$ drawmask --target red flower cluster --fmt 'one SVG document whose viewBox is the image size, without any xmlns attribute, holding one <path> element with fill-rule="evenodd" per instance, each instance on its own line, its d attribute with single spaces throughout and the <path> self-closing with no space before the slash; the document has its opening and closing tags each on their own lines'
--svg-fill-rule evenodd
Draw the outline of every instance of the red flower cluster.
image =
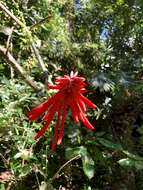
<svg viewBox="0 0 143 190">
<path fill-rule="evenodd" d="M 67 109 L 70 108 L 75 123 L 79 122 L 79 120 L 82 121 L 86 128 L 94 130 L 94 128 L 88 120 L 85 113 L 86 111 L 86 106 L 96 109 L 96 105 L 94 104 L 81 93 L 83 93 L 87 91 L 85 89 L 86 83 L 84 82 L 86 78 L 78 77 L 76 73 L 71 72 L 70 76 L 66 75 L 63 76 L 65 77 L 57 77 L 55 81 L 55 85 L 51 84 L 48 85 L 49 88 L 58 90 L 56 94 L 55 94 L 47 100 L 42 103 L 30 111 L 28 114 L 29 119 L 32 121 L 36 120 L 40 115 L 44 114 L 44 115 L 42 119 L 45 123 L 45 124 L 38 132 L 35 137 L 35 139 L 37 139 L 43 135 L 48 127 L 50 123 L 53 119 L 55 114 L 57 113 L 57 120 L 55 128 L 54 135 L 52 143 L 52 150 L 56 149 L 56 145 L 61 143 L 63 135 L 64 129 L 64 124 L 66 116 Z"/>
</svg>

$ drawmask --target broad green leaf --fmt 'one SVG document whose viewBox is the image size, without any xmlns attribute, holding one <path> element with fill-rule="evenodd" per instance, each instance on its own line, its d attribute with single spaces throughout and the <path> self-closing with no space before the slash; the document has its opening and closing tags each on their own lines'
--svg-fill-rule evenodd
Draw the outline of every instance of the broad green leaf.
<svg viewBox="0 0 143 190">
<path fill-rule="evenodd" d="M 45 189 L 45 190 L 49 189 L 47 190 L 55 190 L 55 189 L 51 183 L 47 183 L 47 189 Z"/>
<path fill-rule="evenodd" d="M 118 162 L 121 166 L 125 166 L 132 167 L 134 166 L 134 161 L 129 158 L 125 158 L 118 161 Z"/>
<path fill-rule="evenodd" d="M 19 153 L 15 154 L 14 159 L 16 159 L 21 158 L 22 154 L 22 152 L 17 152 Z"/>
<path fill-rule="evenodd" d="M 99 131 L 101 132 L 96 132 L 96 137 L 100 137 L 104 135 L 105 135 L 106 132 L 104 131 Z"/>
<path fill-rule="evenodd" d="M 87 151 L 87 148 L 83 146 L 79 146 L 81 147 L 73 148 L 67 148 L 66 151 L 66 158 L 69 159 L 70 159 L 78 155 L 81 155 L 82 162 L 83 168 L 83 170 L 86 176 L 90 179 L 94 176 L 94 162 L 93 160 Z"/>
<path fill-rule="evenodd" d="M 39 189 L 40 190 L 54 190 L 54 188 L 51 183 L 43 181 L 42 181 L 40 186 Z"/>
<path fill-rule="evenodd" d="M 112 143 L 112 142 L 103 138 L 97 138 L 98 142 L 104 146 L 108 148 L 119 150 L 122 150 L 122 146 L 119 144 Z"/>
<path fill-rule="evenodd" d="M 133 154 L 127 151 L 123 151 L 125 150 L 121 151 L 129 157 L 129 158 L 140 161 L 143 161 L 143 157 Z"/>
<path fill-rule="evenodd" d="M 87 154 L 87 149 L 83 146 L 79 146 L 81 147 L 71 148 L 67 148 L 65 154 L 66 158 L 69 159 L 70 159 L 78 155 L 79 155 L 83 156 Z"/>
<path fill-rule="evenodd" d="M 99 143 L 95 141 L 88 140 L 86 143 L 87 145 L 91 144 L 92 145 L 99 145 Z"/>
<path fill-rule="evenodd" d="M 142 170 L 143 168 L 143 161 L 140 161 L 134 160 L 130 158 L 125 158 L 118 161 L 118 162 L 121 166 L 128 167 L 133 167 L 137 169 L 138 170 Z"/>
<path fill-rule="evenodd" d="M 135 168 L 138 170 L 142 170 L 143 168 L 143 161 L 135 161 Z"/>
<path fill-rule="evenodd" d="M 95 172 L 94 163 L 93 159 L 91 158 L 89 154 L 85 155 L 87 156 L 82 156 L 82 158 L 83 170 L 86 176 L 90 179 L 93 177 Z"/>
<path fill-rule="evenodd" d="M 5 185 L 4 184 L 0 184 L 0 190 L 5 190 Z"/>
</svg>

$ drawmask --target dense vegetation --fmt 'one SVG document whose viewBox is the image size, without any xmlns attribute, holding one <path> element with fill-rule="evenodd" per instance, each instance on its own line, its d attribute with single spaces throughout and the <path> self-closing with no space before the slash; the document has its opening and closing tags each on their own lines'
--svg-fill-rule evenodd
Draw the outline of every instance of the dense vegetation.
<svg viewBox="0 0 143 190">
<path fill-rule="evenodd" d="M 143 101 L 142 103 L 143 94 L 143 0 L 41 0 L 1 0 L 0 5 L 0 110 L 0 190 L 94 190 L 143 190 L 143 185 Z M 63 142 L 57 148 L 55 152 L 50 149 L 50 145 L 56 120 L 54 119 L 46 133 L 38 141 L 34 140 L 35 133 L 41 128 L 42 124 L 40 119 L 35 122 L 30 122 L 26 115 L 29 110 L 45 100 L 53 94 L 53 90 L 47 88 L 47 84 L 54 82 L 55 77 L 70 73 L 72 71 L 78 71 L 79 75 L 85 77 L 88 84 L 86 96 L 98 106 L 96 110 L 88 109 L 87 113 L 91 122 L 96 129 L 95 132 L 86 129 L 80 124 L 75 124 L 73 120 L 66 118 L 65 128 Z"/>
</svg>

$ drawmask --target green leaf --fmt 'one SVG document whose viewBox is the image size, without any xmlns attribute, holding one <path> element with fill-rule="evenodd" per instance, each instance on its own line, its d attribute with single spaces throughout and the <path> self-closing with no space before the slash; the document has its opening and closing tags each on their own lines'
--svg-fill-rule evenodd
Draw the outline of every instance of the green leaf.
<svg viewBox="0 0 143 190">
<path fill-rule="evenodd" d="M 96 132 L 96 137 L 100 137 L 106 134 L 105 133 L 104 131 L 99 131 L 101 132 Z"/>
<path fill-rule="evenodd" d="M 54 190 L 54 188 L 51 183 L 43 181 L 42 181 L 40 186 L 39 189 L 40 190 Z"/>
<path fill-rule="evenodd" d="M 143 161 L 140 161 L 134 160 L 130 158 L 125 158 L 118 161 L 118 162 L 121 166 L 128 167 L 133 167 L 137 169 L 138 170 L 142 170 L 143 168 Z"/>
<path fill-rule="evenodd" d="M 123 5 L 124 4 L 124 0 L 117 0 L 117 5 Z"/>
<path fill-rule="evenodd" d="M 138 170 L 142 170 L 143 168 L 143 162 L 141 161 L 135 161 L 135 168 Z"/>
<path fill-rule="evenodd" d="M 138 161 L 142 161 L 143 163 L 143 157 L 133 154 L 127 151 L 123 151 L 125 150 L 121 151 L 125 154 L 130 158 Z"/>
<path fill-rule="evenodd" d="M 0 190 L 5 190 L 5 185 L 4 184 L 0 184 Z"/>
<path fill-rule="evenodd" d="M 86 176 L 90 179 L 94 176 L 95 170 L 94 166 L 94 162 L 90 155 L 88 153 L 86 156 L 82 156 L 82 158 L 83 170 Z"/>
<path fill-rule="evenodd" d="M 67 148 L 65 154 L 66 158 L 69 159 L 70 159 L 78 155 L 79 155 L 83 156 L 87 154 L 87 149 L 83 146 L 79 146 L 81 147 L 71 148 Z"/>
<path fill-rule="evenodd" d="M 27 175 L 31 172 L 31 166 L 30 168 L 27 164 L 27 166 L 23 166 L 25 167 L 21 168 L 21 172 L 19 176 L 19 177 L 23 177 Z"/>
<path fill-rule="evenodd" d="M 122 146 L 120 144 L 112 143 L 111 141 L 101 138 L 97 138 L 98 142 L 104 146 L 108 148 L 119 150 L 122 150 Z"/>
<path fill-rule="evenodd" d="M 47 183 L 47 189 L 45 189 L 45 190 L 49 189 L 47 190 L 54 190 L 54 188 L 52 184 L 51 183 Z"/>
<path fill-rule="evenodd" d="M 118 161 L 118 163 L 122 166 L 127 166 L 131 167 L 135 165 L 134 164 L 133 160 L 132 160 L 129 158 L 125 158 Z"/>
<path fill-rule="evenodd" d="M 17 159 L 21 157 L 22 156 L 22 152 L 17 152 L 19 153 L 15 154 L 14 159 Z"/>
<path fill-rule="evenodd" d="M 88 140 L 87 142 L 86 140 L 86 144 L 89 145 L 89 144 L 94 145 L 99 145 L 99 143 L 95 141 Z"/>
<path fill-rule="evenodd" d="M 82 146 L 74 148 L 67 148 L 66 151 L 66 158 L 69 159 L 70 159 L 78 155 L 81 155 L 83 170 L 86 176 L 90 179 L 94 176 L 94 162 L 90 155 L 89 154 L 86 147 Z"/>
</svg>

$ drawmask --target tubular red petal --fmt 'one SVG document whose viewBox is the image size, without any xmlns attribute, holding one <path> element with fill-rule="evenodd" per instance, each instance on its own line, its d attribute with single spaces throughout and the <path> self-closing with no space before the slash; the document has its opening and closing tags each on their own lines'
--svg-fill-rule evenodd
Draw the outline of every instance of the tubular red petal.
<svg viewBox="0 0 143 190">
<path fill-rule="evenodd" d="M 48 119 L 50 114 L 53 112 L 57 112 L 59 108 L 60 103 L 56 103 L 54 104 L 50 107 L 48 111 L 44 116 L 42 119 L 42 121 L 47 121 L 47 119 Z"/>
<path fill-rule="evenodd" d="M 75 123 L 79 122 L 79 121 L 76 108 L 74 104 L 73 98 L 71 98 L 70 101 L 69 105 L 70 105 L 71 110 L 73 118 Z"/>
<path fill-rule="evenodd" d="M 78 103 L 83 112 L 87 111 L 86 110 L 86 107 L 84 102 L 79 98 L 78 99 Z"/>
<path fill-rule="evenodd" d="M 49 115 L 50 112 L 55 111 L 56 112 L 59 108 L 60 110 L 60 103 L 61 105 L 60 99 L 62 99 L 62 95 L 58 93 L 57 93 L 55 97 L 53 102 L 52 103 L 51 107 L 48 109 L 48 113 L 44 114 L 46 115 L 41 119 L 44 121 L 46 121 L 48 119 Z"/>
<path fill-rule="evenodd" d="M 34 108 L 29 112 L 28 113 L 27 115 L 31 121 L 34 121 L 35 120 L 47 110 L 49 105 L 51 104 L 52 100 L 52 98 L 49 98 L 49 99 L 40 104 L 36 107 Z"/>
<path fill-rule="evenodd" d="M 85 103 L 86 104 L 90 107 L 95 109 L 96 107 L 96 105 L 87 98 L 80 93 L 78 97 L 82 99 Z"/>
<path fill-rule="evenodd" d="M 57 143 L 59 145 L 61 143 L 63 135 L 64 129 L 64 124 L 66 116 L 66 114 L 67 104 L 65 103 L 63 108 L 62 121 L 61 120 L 62 124 L 61 122 L 59 137 Z"/>
<path fill-rule="evenodd" d="M 85 93 L 89 91 L 87 90 L 83 88 L 83 89 L 80 90 L 81 93 Z"/>
<path fill-rule="evenodd" d="M 61 111 L 60 109 L 58 112 L 57 120 L 54 132 L 54 136 L 53 137 L 51 149 L 54 151 L 56 148 L 57 142 L 58 132 L 60 123 Z"/>
<path fill-rule="evenodd" d="M 68 75 L 64 75 L 64 77 L 70 80 L 72 78 Z"/>
<path fill-rule="evenodd" d="M 85 121 L 84 120 L 83 113 L 81 112 L 78 113 L 80 119 L 84 124 Z"/>
<path fill-rule="evenodd" d="M 95 129 L 92 125 L 88 120 L 85 115 L 85 114 L 82 110 L 78 103 L 78 101 L 76 105 L 77 105 L 78 114 L 81 121 L 82 121 L 86 128 L 93 130 L 95 130 Z"/>
<path fill-rule="evenodd" d="M 57 111 L 59 111 L 60 107 L 59 105 L 61 104 L 58 104 L 58 106 L 55 106 L 51 107 L 51 108 L 46 115 L 46 123 L 38 132 L 35 137 L 35 139 L 39 138 L 40 136 L 44 134 L 50 123 L 53 119 L 54 116 Z"/>
<path fill-rule="evenodd" d="M 59 86 L 58 85 L 48 84 L 48 87 L 51 89 L 59 89 Z"/>
<path fill-rule="evenodd" d="M 87 128 L 92 130 L 96 130 L 95 129 L 89 121 L 84 114 L 83 114 L 81 118 L 81 120 L 85 126 Z"/>
<path fill-rule="evenodd" d="M 54 116 L 55 113 L 53 113 L 53 115 L 50 115 L 47 121 L 46 122 L 46 123 L 37 133 L 35 137 L 35 140 L 41 137 L 45 132 L 49 126 L 50 122 L 53 120 L 53 116 Z"/>
</svg>

